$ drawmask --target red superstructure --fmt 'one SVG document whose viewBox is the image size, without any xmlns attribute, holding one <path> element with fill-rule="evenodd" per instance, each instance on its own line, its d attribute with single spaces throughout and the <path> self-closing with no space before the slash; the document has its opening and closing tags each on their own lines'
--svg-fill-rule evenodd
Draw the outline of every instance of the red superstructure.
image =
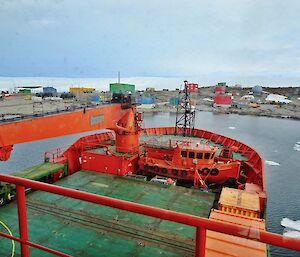
<svg viewBox="0 0 300 257">
<path fill-rule="evenodd" d="M 183 141 L 173 144 L 170 140 L 169 146 L 163 148 L 161 145 L 151 145 L 145 144 L 145 151 L 139 160 L 139 169 L 146 174 L 150 173 L 157 174 L 177 179 L 194 181 L 196 172 L 204 178 L 207 182 L 211 182 L 223 184 L 230 179 L 238 180 L 239 176 L 240 166 L 241 165 L 239 161 L 235 161 L 229 158 L 222 160 L 216 157 L 217 148 L 201 142 Z"/>
<path fill-rule="evenodd" d="M 193 129 L 192 135 L 195 140 L 198 136 L 199 140 L 175 142 L 170 141 L 166 144 L 159 142 L 155 145 L 150 142 L 141 143 L 137 152 L 134 144 L 128 144 L 127 153 L 122 146 L 118 152 L 116 146 L 120 144 L 116 141 L 121 138 L 121 144 L 126 146 L 123 136 L 119 137 L 109 132 L 83 137 L 76 142 L 59 156 L 59 160 L 68 160 L 68 173 L 71 174 L 82 169 L 92 171 L 113 174 L 120 176 L 128 174 L 141 174 L 151 176 L 158 175 L 189 182 L 197 187 L 207 187 L 207 184 L 229 185 L 258 194 L 262 215 L 264 211 L 266 196 L 263 169 L 263 162 L 260 156 L 255 150 L 240 142 L 230 138 L 210 132 L 198 129 Z M 140 126 L 132 126 L 129 136 L 123 135 L 128 139 L 132 140 L 132 137 L 144 135 L 174 135 L 175 131 L 175 127 L 155 128 L 148 128 L 143 130 L 136 134 L 136 132 L 140 130 Z M 200 140 L 205 139 L 223 146 L 217 157 L 216 155 L 217 149 Z M 237 160 L 233 158 L 233 151 L 241 154 L 245 156 L 248 160 Z M 128 120 L 123 118 L 123 126 L 128 126 L 124 120 Z M 177 131 L 177 135 L 182 135 L 183 131 Z M 138 118 L 130 119 L 129 120 L 138 122 Z M 125 117 L 130 117 L 134 114 L 131 109 L 132 114 Z"/>
</svg>

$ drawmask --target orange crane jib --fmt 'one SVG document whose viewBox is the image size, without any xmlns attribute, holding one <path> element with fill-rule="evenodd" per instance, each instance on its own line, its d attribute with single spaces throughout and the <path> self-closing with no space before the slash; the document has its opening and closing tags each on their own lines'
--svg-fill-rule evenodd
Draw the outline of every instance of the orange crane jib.
<svg viewBox="0 0 300 257">
<path fill-rule="evenodd" d="M 86 108 L 75 111 L 66 112 L 36 117 L 25 118 L 21 120 L 13 121 L 7 121 L 0 123 L 0 160 L 4 161 L 8 160 L 13 149 L 13 145 L 22 143 L 74 134 L 91 131 L 108 128 L 115 129 L 118 122 L 126 113 L 131 112 L 131 109 L 122 109 L 120 104 L 114 104 L 93 108 Z"/>
</svg>

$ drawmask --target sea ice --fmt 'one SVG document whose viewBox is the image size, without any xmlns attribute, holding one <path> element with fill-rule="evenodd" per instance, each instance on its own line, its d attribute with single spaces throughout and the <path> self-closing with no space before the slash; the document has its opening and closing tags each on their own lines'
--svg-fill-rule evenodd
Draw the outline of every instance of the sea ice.
<svg viewBox="0 0 300 257">
<path fill-rule="evenodd" d="M 273 166 L 280 166 L 280 164 L 276 162 L 267 160 L 264 162 L 268 165 Z"/>
<path fill-rule="evenodd" d="M 281 221 L 281 225 L 289 229 L 298 230 L 300 233 L 300 220 L 297 220 L 295 221 L 288 218 L 283 218 Z"/>
<path fill-rule="evenodd" d="M 300 141 L 296 143 L 293 148 L 295 151 L 300 151 Z"/>
<path fill-rule="evenodd" d="M 289 230 L 283 233 L 283 235 L 287 237 L 298 238 L 300 239 L 300 232 L 299 231 Z"/>
</svg>

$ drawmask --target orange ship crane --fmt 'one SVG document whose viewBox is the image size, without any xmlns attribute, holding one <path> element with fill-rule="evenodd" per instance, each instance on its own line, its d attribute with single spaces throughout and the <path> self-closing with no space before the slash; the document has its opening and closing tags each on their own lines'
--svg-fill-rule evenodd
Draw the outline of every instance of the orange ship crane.
<svg viewBox="0 0 300 257">
<path fill-rule="evenodd" d="M 132 109 L 124 109 L 121 104 L 113 104 L 95 108 L 84 108 L 76 111 L 59 113 L 55 114 L 37 117 L 30 117 L 19 120 L 7 121 L 2 121 L 0 124 L 0 160 L 5 161 L 9 159 L 14 145 L 17 144 L 39 140 L 63 136 L 102 129 L 109 128 L 113 129 L 116 128 L 118 121 L 128 112 Z"/>
</svg>

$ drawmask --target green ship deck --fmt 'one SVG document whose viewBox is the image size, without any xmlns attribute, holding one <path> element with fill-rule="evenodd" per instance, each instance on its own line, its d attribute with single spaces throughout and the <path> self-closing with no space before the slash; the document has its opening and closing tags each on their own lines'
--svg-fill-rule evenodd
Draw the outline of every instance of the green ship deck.
<svg viewBox="0 0 300 257">
<path fill-rule="evenodd" d="M 51 162 L 47 162 L 28 168 L 21 171 L 16 172 L 11 175 L 27 179 L 35 180 L 39 180 L 59 170 L 64 169 L 65 166 L 63 164 L 59 164 Z"/>
<path fill-rule="evenodd" d="M 195 229 L 188 226 L 115 209 L 43 192 L 31 192 L 27 197 L 27 212 L 29 228 L 29 240 L 64 252 L 72 255 L 89 257 L 96 256 L 118 257 L 125 256 L 179 256 L 194 256 L 194 243 Z M 80 171 L 55 183 L 64 187 L 72 188 L 97 194 L 139 203 L 191 214 L 204 217 L 208 217 L 215 198 L 214 194 L 181 187 L 168 186 L 92 172 Z M 16 237 L 18 234 L 18 224 L 16 202 L 11 203 L 0 208 L 0 220 L 6 223 Z M 11 256 L 11 241 L 0 237 L 0 257 Z M 31 247 L 31 257 L 54 256 Z M 19 244 L 17 242 L 15 256 L 20 256 Z M 1 226 L 0 231 L 5 231 Z"/>
</svg>

